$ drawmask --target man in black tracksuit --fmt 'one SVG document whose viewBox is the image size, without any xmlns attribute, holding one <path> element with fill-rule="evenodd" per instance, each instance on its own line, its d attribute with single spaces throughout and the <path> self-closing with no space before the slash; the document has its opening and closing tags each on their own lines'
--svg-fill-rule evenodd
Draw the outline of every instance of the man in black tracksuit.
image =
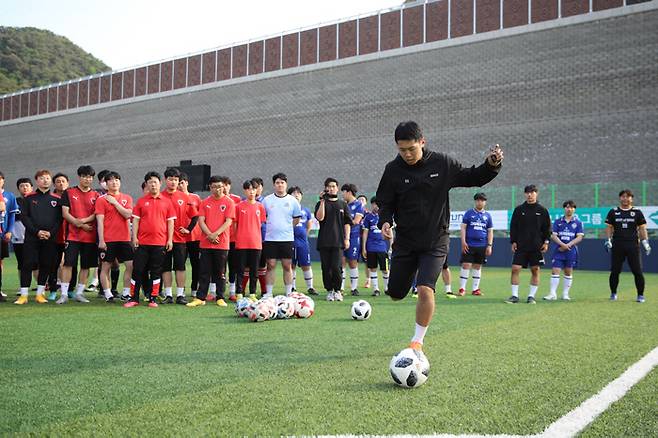
<svg viewBox="0 0 658 438">
<path fill-rule="evenodd" d="M 527 201 L 516 207 L 512 215 L 510 226 L 510 240 L 513 254 L 511 282 L 512 295 L 504 302 L 512 304 L 518 303 L 519 275 L 522 268 L 530 267 L 531 271 L 530 291 L 527 300 L 527 304 L 536 304 L 535 297 L 539 283 L 540 266 L 544 264 L 544 254 L 547 250 L 551 233 L 551 222 L 549 212 L 537 202 L 537 189 L 535 185 L 528 185 L 523 189 Z"/>
<path fill-rule="evenodd" d="M 404 298 L 408 293 L 415 275 L 417 280 L 418 298 L 416 309 L 416 331 L 409 348 L 421 350 L 425 334 L 434 312 L 434 291 L 436 282 L 448 253 L 449 241 L 449 221 L 448 192 L 453 187 L 463 187 L 482 186 L 495 178 L 499 171 L 503 157 L 502 151 L 498 145 L 490 149 L 484 163 L 478 167 L 463 168 L 459 162 L 443 154 L 424 149 L 425 140 L 419 126 L 414 122 L 403 122 L 395 129 L 395 137 L 399 156 L 387 164 L 379 184 L 376 195 L 380 208 L 379 226 L 384 238 L 391 240 L 393 223 L 396 228 L 391 261 L 388 293 L 395 301 Z"/>
<path fill-rule="evenodd" d="M 39 170 L 35 176 L 37 188 L 34 192 L 26 196 L 23 207 L 21 219 L 25 227 L 24 259 L 23 266 L 37 267 L 39 271 L 37 282 L 37 293 L 36 302 L 41 303 L 46 303 L 47 299 L 43 296 L 48 277 L 52 270 L 53 263 L 57 263 L 56 257 L 57 253 L 56 236 L 62 222 L 61 200 L 50 192 L 52 180 L 50 172 L 46 170 Z M 32 273 L 30 269 L 22 269 L 20 275 L 20 296 L 14 304 L 26 304 L 28 299 L 28 293 L 31 281 Z"/>
</svg>

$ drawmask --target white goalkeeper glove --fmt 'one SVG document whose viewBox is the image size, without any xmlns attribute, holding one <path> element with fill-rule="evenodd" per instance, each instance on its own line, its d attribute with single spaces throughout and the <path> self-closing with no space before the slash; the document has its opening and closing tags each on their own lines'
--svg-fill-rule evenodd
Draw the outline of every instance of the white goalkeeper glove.
<svg viewBox="0 0 658 438">
<path fill-rule="evenodd" d="M 651 247 L 647 239 L 641 241 L 643 247 L 647 256 L 649 256 L 651 252 Z"/>
<path fill-rule="evenodd" d="M 612 249 L 613 244 L 611 239 L 607 239 L 604 243 L 604 247 L 607 253 L 608 252 Z"/>
</svg>

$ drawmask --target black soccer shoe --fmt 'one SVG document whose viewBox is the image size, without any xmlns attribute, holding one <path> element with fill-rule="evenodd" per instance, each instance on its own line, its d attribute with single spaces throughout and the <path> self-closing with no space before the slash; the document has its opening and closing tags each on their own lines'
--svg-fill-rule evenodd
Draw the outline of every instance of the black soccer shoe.
<svg viewBox="0 0 658 438">
<path fill-rule="evenodd" d="M 509 298 L 505 300 L 505 303 L 512 304 L 516 304 L 519 302 L 519 298 L 515 296 L 510 296 Z"/>
<path fill-rule="evenodd" d="M 162 302 L 164 304 L 174 304 L 174 301 L 172 296 L 166 296 Z"/>
<path fill-rule="evenodd" d="M 187 301 L 185 296 L 177 296 L 176 299 L 176 304 L 184 305 L 188 304 L 188 301 Z"/>
</svg>

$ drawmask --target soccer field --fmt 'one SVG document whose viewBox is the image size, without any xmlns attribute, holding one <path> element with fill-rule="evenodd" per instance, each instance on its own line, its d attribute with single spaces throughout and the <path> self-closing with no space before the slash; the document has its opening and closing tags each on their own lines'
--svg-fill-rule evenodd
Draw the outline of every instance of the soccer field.
<svg viewBox="0 0 658 438">
<path fill-rule="evenodd" d="M 658 345 L 658 297 L 655 293 L 658 275 L 647 275 L 647 303 L 636 304 L 631 273 L 622 275 L 619 302 L 608 302 L 607 273 L 575 272 L 571 301 L 510 305 L 502 302 L 509 294 L 509 272 L 505 269 L 484 269 L 481 296 L 448 300 L 437 294 L 437 313 L 425 340 L 425 350 L 432 366 L 427 384 L 412 390 L 395 387 L 387 371 L 391 356 L 407 345 L 413 332 L 414 298 L 395 303 L 387 297 L 361 296 L 373 305 L 373 315 L 368 321 L 352 321 L 349 311 L 353 296 L 338 304 L 316 299 L 316 314 L 308 320 L 282 320 L 253 323 L 236 317 L 232 305 L 223 309 L 212 305 L 193 309 L 175 305 L 126 309 L 90 296 L 91 304 L 37 305 L 31 296 L 29 305 L 0 304 L 0 365 L 0 434 L 127 436 L 216 435 L 224 436 L 346 434 L 537 434 L 595 394 Z M 591 424 L 581 436 L 658 436 L 658 373 L 656 369 Z M 13 258 L 5 264 L 5 291 L 12 300 L 17 282 Z M 538 298 L 548 293 L 548 271 L 544 271 Z M 521 297 L 526 298 L 528 273 L 522 275 Z M 316 286 L 320 286 L 320 268 L 314 265 Z M 453 290 L 459 278 L 453 267 Z"/>
</svg>

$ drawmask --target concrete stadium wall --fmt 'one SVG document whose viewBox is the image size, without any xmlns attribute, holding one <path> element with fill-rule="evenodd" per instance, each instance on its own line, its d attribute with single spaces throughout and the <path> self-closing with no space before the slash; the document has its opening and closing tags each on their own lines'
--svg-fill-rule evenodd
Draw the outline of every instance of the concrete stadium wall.
<svg viewBox="0 0 658 438">
<path fill-rule="evenodd" d="M 450 153 L 466 164 L 481 163 L 485 146 L 498 141 L 506 150 L 505 169 L 492 185 L 505 186 L 568 180 L 573 183 L 658 179 L 658 62 L 658 11 L 655 1 L 625 8 L 620 15 L 594 15 L 595 19 L 566 21 L 558 27 L 531 25 L 516 32 L 500 31 L 367 55 L 349 62 L 343 60 L 227 81 L 224 86 L 208 85 L 191 92 L 180 90 L 172 95 L 74 110 L 62 116 L 19 120 L 0 126 L 1 170 L 6 174 L 9 189 L 18 176 L 31 176 L 39 166 L 74 174 L 79 163 L 118 170 L 124 177 L 124 190 L 137 195 L 145 171 L 161 170 L 182 160 L 211 164 L 213 174 L 227 174 L 237 183 L 256 174 L 268 179 L 277 171 L 287 172 L 291 184 L 302 186 L 308 195 L 319 191 L 326 176 L 355 183 L 363 192 L 374 192 L 385 163 L 394 157 L 393 130 L 399 121 L 413 119 L 423 125 L 430 148 Z"/>
</svg>

